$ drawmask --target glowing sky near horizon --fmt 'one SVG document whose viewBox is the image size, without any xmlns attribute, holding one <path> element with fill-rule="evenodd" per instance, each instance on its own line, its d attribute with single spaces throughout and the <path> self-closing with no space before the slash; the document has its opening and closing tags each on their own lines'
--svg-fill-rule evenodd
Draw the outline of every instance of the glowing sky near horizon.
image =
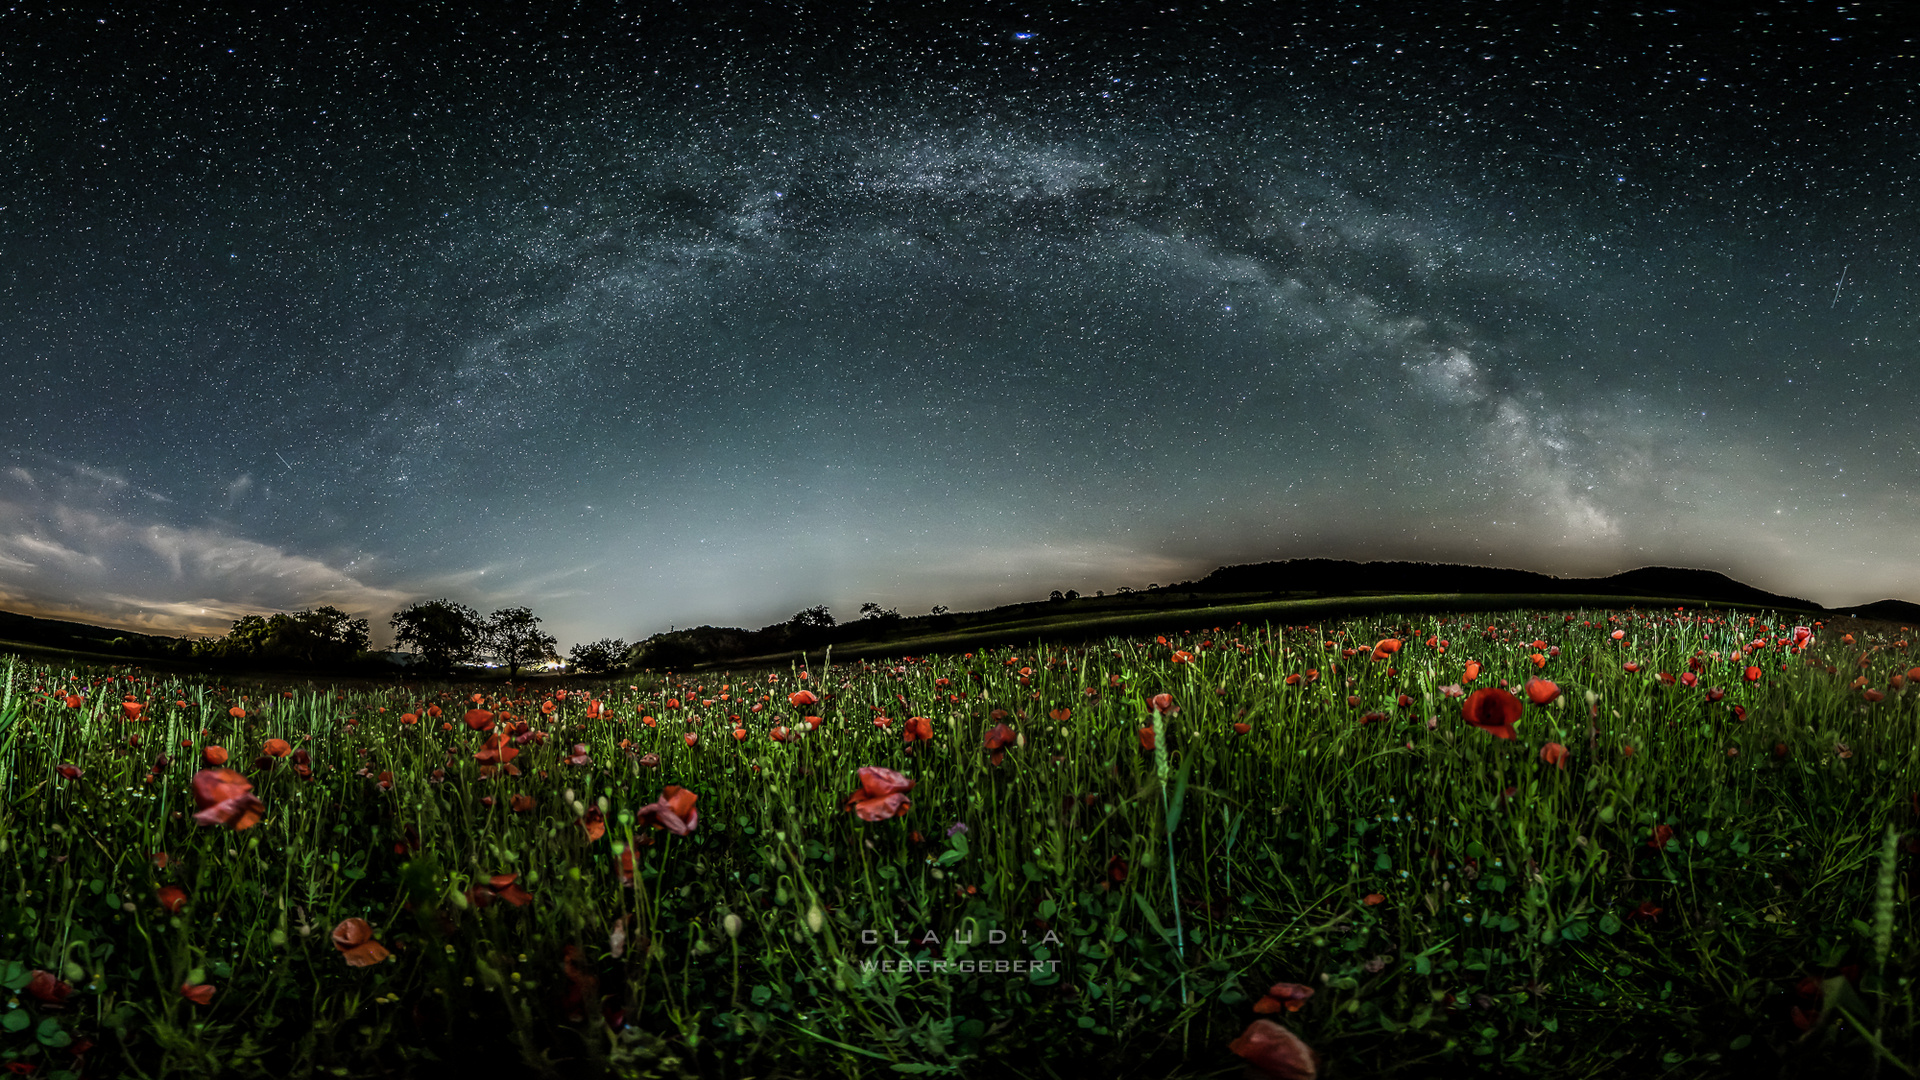
<svg viewBox="0 0 1920 1080">
<path fill-rule="evenodd" d="M 332 603 L 372 618 L 441 595 L 481 609 L 529 605 L 561 640 L 638 639 L 674 624 L 762 625 L 823 602 L 846 620 L 868 599 L 910 614 L 1197 578 L 1220 564 L 1311 556 L 1465 562 L 1591 576 L 1647 565 L 1696 566 L 1830 606 L 1920 595 L 1920 215 L 1914 191 L 1920 54 L 1895 5 L 1768 3 L 1711 12 L 1468 3 L 1427 15 L 1271 15 L 1280 8 L 996 5 L 904 18 L 828 5 L 636 5 L 631 16 L 499 24 L 460 14 L 372 23 L 269 17 L 1 14 L 13 123 L 0 180 L 0 608 L 167 633 L 219 633 L 240 614 Z"/>
</svg>

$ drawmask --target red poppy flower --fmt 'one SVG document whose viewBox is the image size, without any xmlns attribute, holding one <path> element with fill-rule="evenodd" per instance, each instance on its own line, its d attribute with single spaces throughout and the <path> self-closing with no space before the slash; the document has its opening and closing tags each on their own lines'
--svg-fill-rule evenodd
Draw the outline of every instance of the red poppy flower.
<svg viewBox="0 0 1920 1080">
<path fill-rule="evenodd" d="M 844 800 L 842 808 L 852 810 L 865 822 L 878 822 L 892 818 L 910 807 L 910 801 L 905 794 L 916 782 L 893 770 L 872 766 L 860 768 L 857 773 L 859 788 Z"/>
<path fill-rule="evenodd" d="M 1656 826 L 1650 839 L 1646 845 L 1659 850 L 1665 850 L 1674 835 L 1674 831 L 1669 825 L 1661 824 Z"/>
<path fill-rule="evenodd" d="M 516 884 L 517 874 L 492 875 L 487 884 L 477 884 L 468 890 L 469 899 L 478 907 L 485 907 L 497 898 L 518 907 L 527 905 L 533 898 Z"/>
<path fill-rule="evenodd" d="M 74 709 L 80 708 L 84 702 L 84 698 L 77 694 L 70 694 L 65 699 L 65 704 L 67 708 Z"/>
<path fill-rule="evenodd" d="M 1143 750 L 1152 751 L 1155 747 L 1154 730 L 1150 727 L 1140 727 L 1138 731 L 1138 740 Z"/>
<path fill-rule="evenodd" d="M 417 714 L 410 712 L 402 714 L 399 719 L 401 724 L 410 726 L 418 723 L 418 718 Z"/>
<path fill-rule="evenodd" d="M 1564 772 L 1569 752 L 1565 746 L 1556 742 L 1549 742 L 1543 746 L 1540 752 L 1540 759 L 1544 762 L 1554 765 Z"/>
<path fill-rule="evenodd" d="M 1868 688 L 1863 691 L 1863 697 L 1866 702 L 1871 703 L 1878 702 L 1884 699 L 1884 695 L 1881 691 L 1872 688 Z"/>
<path fill-rule="evenodd" d="M 355 917 L 343 920 L 333 930 L 331 936 L 334 943 L 350 966 L 365 967 L 380 963 L 388 958 L 389 951 L 373 939 L 373 930 L 366 920 Z"/>
<path fill-rule="evenodd" d="M 235 705 L 228 710 L 228 715 L 236 719 L 241 719 L 246 717 L 246 710 L 241 706 Z"/>
<path fill-rule="evenodd" d="M 1071 710 L 1066 708 L 1054 709 L 1049 711 L 1049 718 L 1058 723 L 1064 723 L 1071 717 Z"/>
<path fill-rule="evenodd" d="M 1178 715 L 1180 710 L 1174 703 L 1171 695 L 1167 693 L 1161 693 L 1150 698 L 1148 704 L 1151 711 L 1171 715 Z"/>
<path fill-rule="evenodd" d="M 915 716 L 907 719 L 903 727 L 903 740 L 910 743 L 916 740 L 923 741 L 930 741 L 933 734 L 930 718 L 922 716 Z"/>
<path fill-rule="evenodd" d="M 287 741 L 277 738 L 270 738 L 263 744 L 262 753 L 272 758 L 281 758 L 291 752 L 291 746 Z"/>
<path fill-rule="evenodd" d="M 1523 688 L 1529 699 L 1535 706 L 1546 706 L 1562 693 L 1559 687 L 1551 681 L 1538 678 L 1532 678 L 1527 681 Z"/>
<path fill-rule="evenodd" d="M 597 806 L 587 808 L 587 812 L 578 820 L 587 834 L 590 841 L 597 841 L 605 835 L 606 830 L 604 816 Z"/>
<path fill-rule="evenodd" d="M 442 715 L 442 711 L 438 704 L 427 706 L 426 713 L 430 718 L 437 718 Z"/>
<path fill-rule="evenodd" d="M 52 973 L 44 970 L 33 970 L 30 980 L 25 988 L 29 995 L 47 1004 L 62 1004 L 72 995 L 72 987 Z"/>
<path fill-rule="evenodd" d="M 209 766 L 218 767 L 226 764 L 228 760 L 228 752 L 222 747 L 215 745 L 208 745 L 203 750 L 203 756 Z"/>
<path fill-rule="evenodd" d="M 196 1004 L 203 1005 L 210 1004 L 216 988 L 209 984 L 193 984 L 183 983 L 179 989 L 181 995 Z"/>
<path fill-rule="evenodd" d="M 1757 682 L 1762 676 L 1762 669 L 1757 666 L 1748 666 L 1744 672 L 1745 679 L 1750 682 Z"/>
<path fill-rule="evenodd" d="M 150 860 L 157 869 L 164 869 L 170 864 L 170 856 L 165 851 L 152 853 Z"/>
<path fill-rule="evenodd" d="M 533 797 L 524 793 L 517 793 L 512 796 L 510 803 L 511 812 L 520 813 L 530 811 L 535 807 L 536 801 Z"/>
<path fill-rule="evenodd" d="M 591 765 L 591 759 L 587 745 L 583 743 L 572 744 L 570 755 L 565 759 L 569 764 L 577 767 Z M 736 733 L 736 738 L 744 738 L 744 730 Z"/>
<path fill-rule="evenodd" d="M 1511 723 L 1520 718 L 1524 708 L 1516 697 L 1506 690 L 1493 688 L 1484 688 L 1474 692 L 1466 698 L 1462 708 L 1464 718 L 1469 724 L 1480 728 L 1497 738 L 1510 739 L 1516 737 Z"/>
<path fill-rule="evenodd" d="M 64 763 L 55 767 L 56 773 L 65 780 L 77 780 L 84 774 L 84 770 L 71 764 Z"/>
<path fill-rule="evenodd" d="M 662 789 L 662 793 L 655 803 L 639 808 L 635 813 L 636 820 L 652 822 L 656 827 L 665 828 L 677 835 L 686 836 L 697 827 L 698 813 L 695 804 L 699 795 L 675 785 L 668 785 Z"/>
<path fill-rule="evenodd" d="M 1311 1049 L 1287 1028 L 1266 1019 L 1257 1019 L 1237 1038 L 1229 1044 L 1228 1049 L 1248 1062 L 1249 1070 L 1268 1080 L 1314 1080 L 1318 1069 Z"/>
<path fill-rule="evenodd" d="M 1650 901 L 1645 901 L 1627 914 L 1630 919 L 1649 922 L 1657 921 L 1664 909 L 1654 904 Z"/>
<path fill-rule="evenodd" d="M 769 734 L 773 741 L 780 742 L 785 742 L 789 740 L 791 733 L 787 727 L 783 726 L 776 726 L 770 730 Z"/>
<path fill-rule="evenodd" d="M 1115 883 L 1126 881 L 1128 866 L 1125 860 L 1119 855 L 1110 856 L 1108 874 Z"/>
<path fill-rule="evenodd" d="M 688 747 L 692 747 L 698 743 L 698 734 L 693 732 L 688 732 L 683 737 L 683 741 Z"/>
<path fill-rule="evenodd" d="M 1476 661 L 1469 661 L 1465 666 L 1462 679 L 1462 683 L 1474 681 L 1477 677 L 1481 670 L 1481 664 Z"/>
<path fill-rule="evenodd" d="M 790 705 L 796 708 L 804 708 L 818 703 L 820 699 L 812 692 L 808 690 L 800 690 L 789 695 L 788 699 Z"/>
<path fill-rule="evenodd" d="M 187 902 L 188 896 L 184 889 L 178 886 L 170 885 L 157 889 L 156 898 L 161 907 L 170 914 L 177 914 Z"/>
<path fill-rule="evenodd" d="M 989 751 L 1000 751 L 1015 742 L 1015 735 L 1011 728 L 1005 723 L 998 723 L 986 732 L 984 738 L 984 748 Z"/>
<path fill-rule="evenodd" d="M 121 707 L 125 718 L 130 721 L 140 719 L 146 705 L 136 702 L 129 701 L 122 703 Z"/>
<path fill-rule="evenodd" d="M 237 831 L 249 828 L 259 823 L 266 807 L 252 792 L 252 785 L 245 777 L 231 769 L 204 769 L 196 774 L 193 781 L 194 795 L 199 810 L 192 817 L 198 825 L 229 825 Z"/>
<path fill-rule="evenodd" d="M 1236 733 L 1241 735 L 1245 735 L 1249 733 L 1251 729 L 1250 725 L 1244 722 L 1235 722 L 1232 726 Z"/>
<path fill-rule="evenodd" d="M 1370 893 L 1363 898 L 1363 902 L 1369 906 L 1377 906 L 1385 901 L 1385 895 L 1377 893 Z"/>
<path fill-rule="evenodd" d="M 465 713 L 464 720 L 467 726 L 473 731 L 487 731 L 493 729 L 495 717 L 491 711 L 476 708 L 469 710 Z"/>
<path fill-rule="evenodd" d="M 1389 638 L 1378 641 L 1371 652 L 1371 659 L 1377 661 L 1385 659 L 1397 652 L 1402 648 L 1402 642 L 1394 638 Z"/>
<path fill-rule="evenodd" d="M 1315 993 L 1311 987 L 1295 983 L 1276 983 L 1266 993 L 1253 1007 L 1254 1012 L 1264 1014 L 1277 1013 L 1283 1009 L 1288 1012 L 1298 1012 Z"/>
</svg>

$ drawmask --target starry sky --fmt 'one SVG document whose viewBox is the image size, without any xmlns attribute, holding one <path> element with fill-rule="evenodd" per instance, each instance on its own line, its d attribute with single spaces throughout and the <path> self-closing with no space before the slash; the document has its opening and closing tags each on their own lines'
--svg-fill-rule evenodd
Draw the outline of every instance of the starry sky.
<svg viewBox="0 0 1920 1080">
<path fill-rule="evenodd" d="M 1452 561 L 1594 576 L 1645 565 L 1697 566 L 1830 606 L 1920 595 L 1919 33 L 1895 3 L 1620 4 L 1616 3 L 859 5 L 701 2 L 503 18 L 427 3 L 411 18 L 284 13 L 152 16 L 120 7 L 11 8 L 0 23 L 0 608 L 156 632 L 218 635 L 238 615 L 331 603 L 370 618 L 379 642 L 398 607 L 443 595 L 485 611 L 524 604 L 566 645 L 699 623 L 758 627 L 819 603 L 850 620 L 864 600 L 912 614 L 1199 578 L 1218 565 L 1299 557 Z"/>
</svg>

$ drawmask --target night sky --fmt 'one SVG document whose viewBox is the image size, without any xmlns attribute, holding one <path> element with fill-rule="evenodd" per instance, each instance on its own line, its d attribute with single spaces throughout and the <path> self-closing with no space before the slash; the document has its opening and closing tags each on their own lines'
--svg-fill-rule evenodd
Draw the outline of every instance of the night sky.
<svg viewBox="0 0 1920 1080">
<path fill-rule="evenodd" d="M 439 4 L 412 21 L 279 13 L 168 20 L 119 9 L 8 9 L 0 18 L 0 608 L 158 632 L 219 634 L 238 615 L 330 603 L 370 617 L 379 641 L 399 606 L 444 595 L 486 611 L 524 603 L 566 644 L 701 623 L 756 627 L 823 603 L 846 621 L 869 599 L 908 615 L 1195 578 L 1222 564 L 1308 556 L 1453 561 L 1591 576 L 1647 565 L 1697 566 L 1829 606 L 1920 595 L 1920 44 L 1906 5 L 1788 2 L 1672 7 L 1589 3 L 908 5 L 654 3 L 504 23 Z"/>
</svg>

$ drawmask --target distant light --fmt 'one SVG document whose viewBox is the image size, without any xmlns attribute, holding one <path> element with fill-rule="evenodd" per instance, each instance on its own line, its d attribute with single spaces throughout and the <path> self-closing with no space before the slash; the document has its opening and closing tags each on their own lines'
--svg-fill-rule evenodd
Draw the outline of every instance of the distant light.
<svg viewBox="0 0 1920 1080">
<path fill-rule="evenodd" d="M 1023 41 L 1031 39 L 1035 36 L 1032 32 L 1015 32 L 1013 36 L 1015 40 Z"/>
</svg>

